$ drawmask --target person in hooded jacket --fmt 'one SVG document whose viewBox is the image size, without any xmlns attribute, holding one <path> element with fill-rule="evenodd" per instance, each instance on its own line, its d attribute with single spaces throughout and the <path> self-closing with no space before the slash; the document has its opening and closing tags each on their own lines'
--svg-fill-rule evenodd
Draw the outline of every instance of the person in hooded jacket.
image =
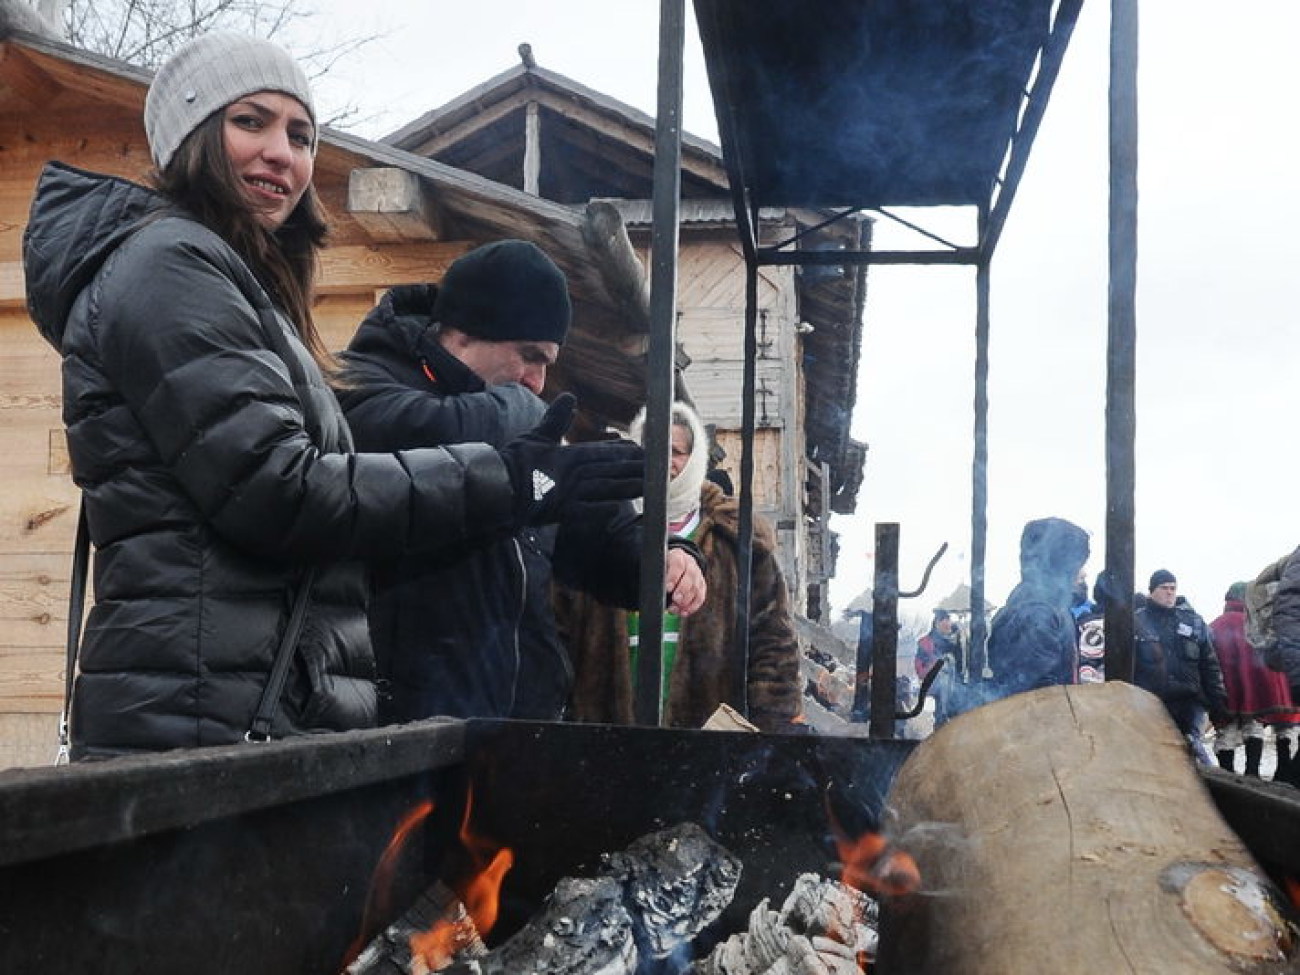
<svg viewBox="0 0 1300 975">
<path fill-rule="evenodd" d="M 701 728 L 723 703 L 741 712 L 762 731 L 805 733 L 798 649 L 788 591 L 777 560 L 775 534 L 767 520 L 755 516 L 748 627 L 748 660 L 743 671 L 738 645 L 736 600 L 740 579 L 739 503 L 706 477 L 709 438 L 696 412 L 683 401 L 672 404 L 670 472 L 667 501 L 668 529 L 697 543 L 705 558 L 708 596 L 701 608 L 687 619 L 666 612 L 663 623 L 661 705 L 663 726 Z M 572 716 L 576 721 L 633 724 L 640 615 L 604 605 L 590 595 L 556 587 L 557 616 L 576 669 Z M 631 425 L 631 436 L 640 439 L 645 412 Z M 746 701 L 736 699 L 743 675 Z"/>
<path fill-rule="evenodd" d="M 215 31 L 183 45 L 157 72 L 146 97 L 144 124 L 156 170 L 149 187 L 51 162 L 40 178 L 23 244 L 29 309 L 40 332 L 62 356 L 64 414 L 73 478 L 81 488 L 94 561 L 94 599 L 82 640 L 71 714 L 72 758 L 80 759 L 243 741 L 300 592 L 307 608 L 286 684 L 270 725 L 270 737 L 371 726 L 377 720 L 374 663 L 366 626 L 364 561 L 389 552 L 434 551 L 555 519 L 574 504 L 639 496 L 645 465 L 635 444 L 558 445 L 575 405 L 564 400 L 533 430 L 498 451 L 484 444 L 377 454 L 357 454 L 329 384 L 334 366 L 311 320 L 313 271 L 326 229 L 311 182 L 318 134 L 311 90 L 302 69 L 277 45 L 255 38 Z M 539 471 L 555 485 L 542 496 L 532 490 Z"/>
<path fill-rule="evenodd" d="M 1077 631 L 1071 608 L 1077 580 L 1089 554 L 1089 539 L 1085 530 L 1061 517 L 1032 520 L 1025 525 L 1020 540 L 1021 579 L 991 622 L 987 648 L 987 662 L 993 676 L 983 689 L 989 699 L 999 699 L 1014 693 L 1047 686 L 1077 683 Z"/>
<path fill-rule="evenodd" d="M 380 713 L 385 722 L 403 722 L 435 715 L 556 719 L 562 717 L 572 688 L 573 668 L 557 633 L 551 602 L 552 578 L 618 606 L 634 607 L 638 604 L 642 537 L 640 517 L 630 502 L 586 509 L 582 517 L 547 526 L 526 526 L 485 546 L 458 546 L 430 557 L 420 552 L 376 567 L 370 611 L 371 631 L 382 682 Z M 540 395 L 569 329 L 571 312 L 565 275 L 538 246 L 521 240 L 501 240 L 475 248 L 452 263 L 438 284 L 400 286 L 387 292 L 359 328 L 343 357 L 347 382 L 338 395 L 360 448 L 385 450 L 479 441 L 501 445 L 538 423 L 546 408 Z M 687 616 L 704 600 L 705 586 L 694 545 L 678 537 L 669 540 L 665 595 L 673 609 Z"/>
</svg>

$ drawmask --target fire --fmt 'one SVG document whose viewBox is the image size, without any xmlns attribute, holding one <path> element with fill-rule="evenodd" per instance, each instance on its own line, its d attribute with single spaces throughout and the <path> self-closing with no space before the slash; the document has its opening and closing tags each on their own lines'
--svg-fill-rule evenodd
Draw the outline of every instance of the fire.
<svg viewBox="0 0 1300 975">
<path fill-rule="evenodd" d="M 920 875 L 914 859 L 906 852 L 891 847 L 880 833 L 866 832 L 855 839 L 847 837 L 836 828 L 834 832 L 838 854 L 843 868 L 840 882 L 873 895 L 895 897 L 915 893 L 920 888 Z"/>
<path fill-rule="evenodd" d="M 363 914 L 361 929 L 356 939 L 346 953 L 344 968 L 356 959 L 363 947 L 376 917 L 387 917 L 390 913 L 389 899 L 393 874 L 397 858 L 411 832 L 428 817 L 434 808 L 431 800 L 424 800 L 405 814 L 399 822 L 382 855 L 372 877 Z"/>
<path fill-rule="evenodd" d="M 1285 880 L 1286 889 L 1293 906 L 1300 910 L 1300 880 L 1288 876 Z"/>
<path fill-rule="evenodd" d="M 450 884 L 463 905 L 475 932 L 484 937 L 491 931 L 499 915 L 500 890 L 505 875 L 514 864 L 514 854 L 509 848 L 500 846 L 473 832 L 470 826 L 472 802 L 468 797 L 459 835 L 462 844 L 471 859 L 465 875 Z M 410 943 L 412 957 L 423 961 L 430 971 L 437 971 L 452 961 L 464 937 L 463 927 L 451 920 L 439 920 L 427 931 L 411 936 Z"/>
</svg>

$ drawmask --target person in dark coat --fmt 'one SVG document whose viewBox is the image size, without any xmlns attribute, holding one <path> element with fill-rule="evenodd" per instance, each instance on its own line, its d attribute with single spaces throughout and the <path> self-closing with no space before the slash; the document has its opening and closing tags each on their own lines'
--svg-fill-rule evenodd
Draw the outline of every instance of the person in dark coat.
<svg viewBox="0 0 1300 975">
<path fill-rule="evenodd" d="M 1176 577 L 1169 570 L 1161 569 L 1153 573 L 1149 581 L 1147 602 L 1134 614 L 1134 633 L 1136 646 L 1134 684 L 1160 697 L 1177 726 L 1194 746 L 1198 744 L 1207 710 L 1211 720 L 1216 726 L 1226 721 L 1228 714 L 1227 692 L 1208 626 L 1189 604 L 1178 599 Z"/>
<path fill-rule="evenodd" d="M 697 613 L 679 622 L 664 614 L 662 722 L 665 726 L 699 728 L 724 704 L 743 712 L 762 731 L 803 733 L 808 728 L 803 716 L 798 647 L 787 588 L 776 557 L 776 536 L 769 522 L 756 516 L 754 523 L 747 664 L 739 656 L 735 595 L 739 586 L 739 503 L 706 478 L 708 437 L 698 416 L 684 403 L 673 404 L 671 477 L 667 502 L 670 530 L 696 541 L 705 556 L 708 598 Z M 577 669 L 572 712 L 577 721 L 628 724 L 634 720 L 636 614 L 604 605 L 587 594 L 557 588 L 557 615 Z M 747 701 L 736 699 L 743 675 Z"/>
<path fill-rule="evenodd" d="M 917 642 L 914 664 L 917 680 L 923 680 L 937 662 L 944 660 L 943 669 L 937 676 L 930 690 L 935 702 L 934 719 L 935 728 L 947 722 L 949 716 L 948 709 L 959 663 L 962 659 L 961 636 L 948 610 L 936 609 L 933 613 L 932 625 L 928 633 Z"/>
<path fill-rule="evenodd" d="M 1283 562 L 1279 572 L 1278 586 L 1273 600 L 1272 625 L 1276 639 L 1276 646 L 1269 649 L 1266 664 L 1281 674 L 1287 682 L 1293 703 L 1300 703 L 1300 548 L 1296 548 Z M 1287 756 L 1280 753 L 1274 780 L 1300 787 L 1300 745 L 1296 745 Z"/>
<path fill-rule="evenodd" d="M 987 699 L 998 699 L 1026 690 L 1077 682 L 1077 629 L 1071 609 L 1075 588 L 1090 551 L 1088 534 L 1080 527 L 1062 518 L 1041 518 L 1025 524 L 1020 541 L 1021 580 L 991 622 L 986 657 L 993 677 L 982 685 L 971 685 Z"/>
<path fill-rule="evenodd" d="M 1210 623 L 1210 633 L 1222 672 L 1227 695 L 1227 717 L 1216 729 L 1215 753 L 1221 767 L 1234 772 L 1236 748 L 1244 749 L 1244 774 L 1259 777 L 1267 724 L 1290 718 L 1293 709 L 1286 679 L 1280 674 L 1268 669 L 1247 640 L 1245 604 L 1246 582 L 1234 582 L 1226 592 L 1224 612 Z M 1289 756 L 1279 756 L 1279 763 L 1284 763 Z"/>
<path fill-rule="evenodd" d="M 588 510 L 582 518 L 502 534 L 487 543 L 461 544 L 433 555 L 413 554 L 375 567 L 369 620 L 383 687 L 379 713 L 384 724 L 435 716 L 561 719 L 572 689 L 572 665 L 556 631 L 550 593 L 553 579 L 589 592 L 604 601 L 628 607 L 638 604 L 642 534 L 638 512 L 627 503 Z M 536 424 L 547 408 L 541 397 L 549 366 L 556 361 L 571 323 L 566 276 L 539 247 L 521 240 L 502 240 L 479 247 L 454 261 L 439 284 L 409 285 L 389 290 L 365 319 L 343 356 L 347 381 L 338 394 L 360 449 L 393 450 L 480 441 L 500 446 Z M 704 580 L 692 544 L 673 538 L 669 547 L 666 586 L 673 607 L 687 615 L 704 599 Z"/>
<path fill-rule="evenodd" d="M 392 552 L 432 552 L 527 522 L 553 520 L 588 494 L 592 472 L 609 476 L 598 499 L 636 497 L 645 466 L 636 447 L 558 447 L 571 402 L 500 453 L 485 445 L 358 455 L 327 379 L 334 367 L 311 321 L 313 269 L 326 228 L 311 183 L 318 132 L 310 87 L 301 69 L 283 50 L 267 41 L 216 31 L 185 44 L 156 74 L 146 97 L 144 123 L 156 171 L 151 188 L 53 163 L 42 173 L 23 243 L 30 313 L 41 333 L 62 356 L 64 413 L 73 478 L 82 489 L 94 557 L 94 599 L 82 640 L 71 715 L 72 757 L 81 759 L 242 741 L 249 728 L 296 598 L 311 578 L 305 620 L 271 730 L 273 737 L 371 726 L 377 720 L 374 663 L 366 627 L 364 560 Z M 531 483 L 541 470 L 557 484 L 543 499 L 534 496 Z"/>
</svg>

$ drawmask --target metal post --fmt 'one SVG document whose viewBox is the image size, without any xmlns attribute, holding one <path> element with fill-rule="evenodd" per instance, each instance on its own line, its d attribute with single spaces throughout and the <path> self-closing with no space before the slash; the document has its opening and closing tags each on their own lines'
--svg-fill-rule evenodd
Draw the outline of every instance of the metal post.
<svg viewBox="0 0 1300 975">
<path fill-rule="evenodd" d="M 984 254 L 976 267 L 976 286 L 977 308 L 975 337 L 974 414 L 974 441 L 972 467 L 972 506 L 970 635 L 967 656 L 968 680 L 977 681 L 985 679 L 986 661 L 987 624 L 984 614 L 987 535 L 988 475 L 988 392 L 990 313 L 990 254 Z"/>
<path fill-rule="evenodd" d="M 1111 0 L 1110 118 L 1109 277 L 1106 427 L 1106 478 L 1107 488 L 1106 569 L 1112 587 L 1104 608 L 1106 680 L 1133 681 L 1135 656 L 1132 595 L 1134 591 L 1135 443 L 1136 430 L 1135 387 L 1137 228 L 1138 101 L 1137 92 L 1138 0 Z"/>
<path fill-rule="evenodd" d="M 641 562 L 639 641 L 634 708 L 637 724 L 659 725 L 662 717 L 662 647 L 667 528 L 666 500 L 669 471 L 671 402 L 673 398 L 681 141 L 682 67 L 684 44 L 684 0 L 661 0 L 658 104 L 656 126 L 653 203 L 652 275 L 650 301 L 651 326 L 647 370 L 647 414 L 644 433 L 647 466 L 644 517 L 644 546 Z"/>
<path fill-rule="evenodd" d="M 875 527 L 875 573 L 873 587 L 873 649 L 869 735 L 876 738 L 893 738 L 897 700 L 897 666 L 899 525 L 895 523 L 878 523 Z"/>
<path fill-rule="evenodd" d="M 758 299 L 758 267 L 754 262 L 746 261 L 746 302 L 743 347 L 742 400 L 742 435 L 739 476 L 738 575 L 735 610 L 736 620 L 736 645 L 732 651 L 736 656 L 736 683 L 731 692 L 733 705 L 744 715 L 748 715 L 748 678 L 753 538 L 753 515 L 754 445 L 756 425 L 756 378 Z"/>
</svg>

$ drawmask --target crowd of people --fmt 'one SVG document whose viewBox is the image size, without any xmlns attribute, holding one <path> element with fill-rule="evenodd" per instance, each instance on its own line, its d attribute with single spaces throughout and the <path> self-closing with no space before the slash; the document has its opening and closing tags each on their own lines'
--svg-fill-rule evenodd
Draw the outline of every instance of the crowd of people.
<svg viewBox="0 0 1300 975">
<path fill-rule="evenodd" d="M 493 241 L 457 259 L 440 281 L 395 288 L 381 299 L 340 356 L 325 348 L 312 319 L 315 269 L 327 228 L 312 182 L 319 130 L 310 83 L 299 65 L 273 42 L 216 31 L 186 43 L 157 71 L 146 96 L 144 123 L 154 169 L 145 185 L 49 162 L 41 176 L 23 244 L 31 318 L 63 360 L 64 424 L 94 557 L 94 600 L 79 644 L 70 718 L 73 759 L 243 742 L 266 710 L 265 738 L 352 729 L 437 715 L 621 720 L 632 688 L 642 528 L 635 500 L 644 494 L 644 448 L 628 436 L 566 444 L 576 405 L 571 394 L 540 397 L 570 327 L 571 307 L 565 275 L 537 246 L 521 241 Z M 770 527 L 758 522 L 747 673 L 735 672 L 736 507 L 701 467 L 707 449 L 699 418 L 681 404 L 674 433 L 674 522 L 665 560 L 664 722 L 694 726 L 722 703 L 747 711 L 767 730 L 800 730 L 797 646 Z M 621 641 L 606 644 L 597 663 L 589 647 L 564 645 L 552 598 L 553 586 L 618 609 Z"/>
<path fill-rule="evenodd" d="M 1159 697 L 1194 756 L 1236 772 L 1238 752 L 1242 752 L 1244 775 L 1259 777 L 1267 739 L 1273 742 L 1276 758 L 1273 780 L 1300 787 L 1300 763 L 1296 746 L 1300 722 L 1300 552 L 1277 563 L 1272 624 L 1275 633 L 1269 653 L 1247 639 L 1247 581 L 1234 582 L 1225 591 L 1223 611 L 1209 623 L 1179 594 L 1175 573 L 1163 568 L 1152 572 L 1145 591 L 1133 595 L 1135 657 L 1133 683 Z M 991 622 L 987 647 L 987 672 L 967 682 L 935 685 L 935 726 L 971 708 L 1020 692 L 1049 686 L 1104 680 L 1104 604 L 1112 595 L 1106 573 L 1099 574 L 1090 599 L 1083 569 L 1090 553 L 1087 531 L 1061 518 L 1045 518 L 1028 522 L 1020 538 L 1021 579 Z M 917 643 L 915 662 L 918 677 L 928 672 L 938 657 L 960 655 L 960 640 L 946 611 L 938 610 L 931 631 Z"/>
</svg>

